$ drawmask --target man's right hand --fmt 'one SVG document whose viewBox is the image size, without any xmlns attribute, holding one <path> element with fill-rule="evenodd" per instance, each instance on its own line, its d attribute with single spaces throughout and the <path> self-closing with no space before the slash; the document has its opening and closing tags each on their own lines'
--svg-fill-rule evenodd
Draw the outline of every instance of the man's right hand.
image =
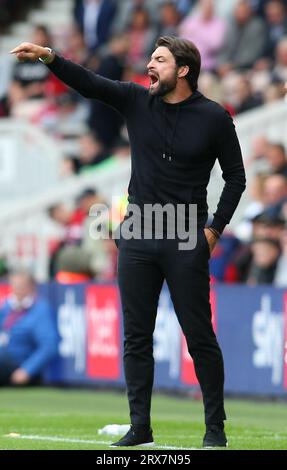
<svg viewBox="0 0 287 470">
<path fill-rule="evenodd" d="M 10 380 L 11 384 L 16 385 L 25 385 L 28 383 L 29 383 L 31 377 L 30 376 L 26 371 L 25 369 L 19 368 L 12 373 Z"/>
<path fill-rule="evenodd" d="M 47 48 L 36 45 L 28 42 L 24 42 L 9 52 L 12 54 L 15 54 L 18 60 L 23 62 L 28 61 L 36 61 L 41 58 L 46 58 L 50 54 Z M 54 57 L 52 57 L 53 52 L 51 55 L 51 61 L 52 61 Z"/>
</svg>

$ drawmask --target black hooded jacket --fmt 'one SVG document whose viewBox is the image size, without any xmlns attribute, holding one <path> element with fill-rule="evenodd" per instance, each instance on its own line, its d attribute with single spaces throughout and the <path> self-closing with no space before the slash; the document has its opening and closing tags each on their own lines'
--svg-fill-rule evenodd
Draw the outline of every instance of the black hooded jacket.
<svg viewBox="0 0 287 470">
<path fill-rule="evenodd" d="M 241 195 L 245 188 L 245 173 L 239 144 L 232 119 L 228 113 L 218 104 L 206 98 L 198 91 L 193 92 L 189 98 L 177 104 L 167 104 L 161 97 L 151 96 L 146 88 L 130 82 L 113 81 L 102 77 L 57 55 L 54 60 L 48 67 L 61 80 L 87 98 L 97 99 L 111 106 L 123 115 L 126 121 L 131 145 L 132 165 L 131 178 L 129 186 L 129 201 L 141 205 L 146 203 L 153 204 L 197 204 L 198 214 L 198 225 L 203 228 L 207 218 L 206 190 L 214 163 L 218 158 L 222 171 L 225 184 L 211 227 L 221 233 L 230 220 L 239 202 Z"/>
</svg>

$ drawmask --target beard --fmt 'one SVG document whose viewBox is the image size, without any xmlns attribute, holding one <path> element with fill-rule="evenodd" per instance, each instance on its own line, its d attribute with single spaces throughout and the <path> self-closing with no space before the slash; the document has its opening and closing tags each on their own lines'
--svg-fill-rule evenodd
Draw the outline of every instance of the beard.
<svg viewBox="0 0 287 470">
<path fill-rule="evenodd" d="M 154 96 L 158 96 L 162 97 L 173 91 L 176 87 L 177 83 L 177 72 L 175 72 L 172 78 L 168 80 L 162 81 L 159 78 L 158 83 L 158 84 L 154 89 L 152 84 L 151 86 L 150 84 L 149 93 L 150 95 Z"/>
</svg>

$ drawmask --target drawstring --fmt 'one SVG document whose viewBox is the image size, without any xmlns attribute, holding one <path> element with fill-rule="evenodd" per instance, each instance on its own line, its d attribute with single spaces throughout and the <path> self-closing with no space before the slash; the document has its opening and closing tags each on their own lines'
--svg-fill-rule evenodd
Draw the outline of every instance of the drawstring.
<svg viewBox="0 0 287 470">
<path fill-rule="evenodd" d="M 167 136 L 167 108 L 168 107 L 164 106 L 164 149 L 163 158 L 166 159 L 167 157 L 168 161 L 171 161 L 174 155 L 173 154 L 173 147 L 177 126 L 179 117 L 180 107 L 181 106 L 177 105 L 176 110 L 176 114 L 174 127 L 173 128 L 171 140 L 169 148 L 169 153 L 167 147 L 168 147 Z"/>
<path fill-rule="evenodd" d="M 181 106 L 177 105 L 176 114 L 175 123 L 172 135 L 171 143 L 170 148 L 171 151 L 169 152 L 171 153 L 170 157 L 173 157 L 173 148 L 174 140 L 176 132 L 178 121 L 179 117 L 180 107 Z"/>
<path fill-rule="evenodd" d="M 167 105 L 163 104 L 164 118 L 164 146 L 163 155 L 163 159 L 166 159 L 167 157 L 167 153 L 166 155 L 167 149 L 167 144 L 166 146 L 167 138 L 167 125 L 166 110 L 166 106 Z"/>
</svg>

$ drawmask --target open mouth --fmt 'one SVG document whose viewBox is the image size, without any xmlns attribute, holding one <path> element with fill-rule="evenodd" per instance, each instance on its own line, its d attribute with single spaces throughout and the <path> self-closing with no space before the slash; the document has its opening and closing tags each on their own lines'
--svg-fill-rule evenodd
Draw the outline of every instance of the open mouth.
<svg viewBox="0 0 287 470">
<path fill-rule="evenodd" d="M 151 72 L 149 73 L 150 81 L 150 86 L 153 87 L 157 86 L 159 83 L 159 78 L 155 73 Z"/>
</svg>

